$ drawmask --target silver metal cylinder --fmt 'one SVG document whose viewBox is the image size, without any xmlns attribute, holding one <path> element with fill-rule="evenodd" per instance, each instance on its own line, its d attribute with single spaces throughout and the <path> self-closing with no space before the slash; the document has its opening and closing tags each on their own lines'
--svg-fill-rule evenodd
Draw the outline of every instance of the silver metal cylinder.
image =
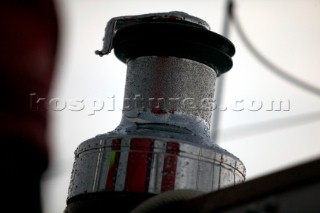
<svg viewBox="0 0 320 213">
<path fill-rule="evenodd" d="M 125 91 L 125 96 L 122 125 L 134 125 L 149 124 L 170 125 L 184 129 L 195 135 L 203 137 L 209 137 L 211 120 L 213 112 L 214 96 L 214 92 L 216 77 L 216 73 L 213 69 L 206 65 L 192 60 L 174 57 L 152 56 L 144 56 L 129 61 L 128 64 Z"/>
<path fill-rule="evenodd" d="M 124 106 L 122 122 L 115 131 L 98 136 L 85 142 L 78 147 L 69 191 L 69 198 L 89 193 L 104 192 L 139 192 L 155 194 L 170 190 L 183 189 L 193 189 L 207 192 L 215 190 L 244 181 L 245 171 L 243 164 L 234 156 L 213 143 L 210 139 L 208 132 L 210 128 L 210 121 L 213 111 L 207 108 L 207 103 L 203 103 L 203 100 L 213 99 L 216 72 L 211 68 L 198 62 L 187 59 L 171 57 L 146 56 L 131 60 L 128 64 Z M 193 106 L 186 106 L 183 100 L 193 100 Z M 169 101 L 174 98 L 174 102 Z"/>
<path fill-rule="evenodd" d="M 69 189 L 67 202 L 70 211 L 85 206 L 79 200 L 87 200 L 91 202 L 90 198 L 105 195 L 121 195 L 115 199 L 120 200 L 127 196 L 126 202 L 136 195 L 151 195 L 178 189 L 191 189 L 209 192 L 245 181 L 245 167 L 239 159 L 212 142 L 210 136 L 213 128 L 211 123 L 214 107 L 214 89 L 217 76 L 228 70 L 232 67 L 232 57 L 235 50 L 231 42 L 217 34 L 210 31 L 204 21 L 184 13 L 178 12 L 170 13 L 148 14 L 139 16 L 114 18 L 109 21 L 107 26 L 103 49 L 96 53 L 102 56 L 109 53 L 114 47 L 116 56 L 128 65 L 122 119 L 120 124 L 114 131 L 99 135 L 80 144 L 75 153 L 75 159 Z M 105 198 L 96 199 L 100 210 L 104 209 Z M 96 204 L 90 203 L 89 209 Z"/>
<path fill-rule="evenodd" d="M 76 157 L 73 169 L 71 181 L 68 194 L 68 199 L 81 195 L 100 192 L 132 192 L 158 194 L 165 191 L 181 189 L 193 189 L 208 192 L 216 190 L 232 185 L 243 182 L 245 174 L 245 169 L 242 163 L 235 157 L 226 151 L 217 146 L 207 147 L 193 144 L 188 141 L 179 139 L 177 134 L 170 134 L 170 132 L 160 133 L 154 130 L 142 130 L 130 134 L 124 135 L 113 133 L 98 136 L 83 143 L 79 146 L 75 153 Z M 161 134 L 167 134 L 166 138 Z"/>
</svg>

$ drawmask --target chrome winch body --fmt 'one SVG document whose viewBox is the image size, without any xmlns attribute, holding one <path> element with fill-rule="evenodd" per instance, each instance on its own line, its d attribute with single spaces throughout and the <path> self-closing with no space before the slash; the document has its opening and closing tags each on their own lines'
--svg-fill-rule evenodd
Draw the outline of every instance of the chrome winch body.
<svg viewBox="0 0 320 213">
<path fill-rule="evenodd" d="M 96 51 L 101 56 L 110 52 L 114 47 L 116 56 L 128 65 L 122 119 L 120 124 L 114 131 L 99 135 L 82 143 L 76 150 L 74 163 L 67 201 L 69 205 L 78 200 L 98 193 L 146 193 L 151 195 L 178 189 L 191 189 L 208 192 L 245 181 L 245 168 L 239 159 L 217 145 L 211 140 L 210 136 L 213 129 L 212 120 L 214 105 L 215 82 L 218 76 L 232 67 L 232 57 L 234 53 L 234 48 L 231 42 L 225 38 L 210 31 L 208 25 L 200 19 L 181 12 L 172 12 L 137 16 L 113 18 L 107 25 L 103 51 Z"/>
</svg>

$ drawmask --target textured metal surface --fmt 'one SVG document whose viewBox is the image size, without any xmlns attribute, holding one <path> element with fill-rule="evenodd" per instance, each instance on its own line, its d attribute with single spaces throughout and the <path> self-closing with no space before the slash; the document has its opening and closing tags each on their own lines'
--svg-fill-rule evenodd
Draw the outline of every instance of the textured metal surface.
<svg viewBox="0 0 320 213">
<path fill-rule="evenodd" d="M 132 60 L 128 63 L 128 67 L 126 81 L 123 117 L 122 125 L 127 125 L 128 122 L 140 124 L 145 123 L 156 123 L 175 126 L 188 130 L 194 134 L 203 137 L 209 137 L 211 119 L 213 112 L 213 102 L 216 77 L 216 72 L 211 68 L 198 62 L 187 59 L 172 57 L 150 56 L 145 56 Z"/>
<path fill-rule="evenodd" d="M 174 139 L 156 138 L 151 135 L 149 131 L 145 136 L 129 134 L 115 139 L 112 135 L 103 135 L 89 140 L 80 145 L 76 152 L 76 156 L 72 174 L 71 182 L 68 194 L 68 199 L 80 195 L 84 195 L 90 193 L 114 191 L 119 192 L 142 192 L 156 194 L 166 191 L 180 189 L 193 189 L 208 192 L 239 183 L 244 181 L 245 170 L 241 162 L 223 149 L 203 147 L 196 146 L 188 142 Z"/>
<path fill-rule="evenodd" d="M 194 189 L 206 192 L 212 191 L 238 183 L 243 182 L 245 178 L 245 169 L 241 161 L 234 156 L 213 143 L 210 139 L 210 122 L 213 111 L 206 101 L 213 99 L 216 74 L 213 69 L 203 64 L 187 59 L 173 57 L 153 56 L 147 56 L 131 60 L 128 65 L 122 121 L 114 131 L 98 136 L 83 143 L 77 149 L 68 196 L 69 202 L 76 197 L 99 192 L 129 192 L 157 194 L 166 191 L 180 189 Z M 192 101 L 192 105 L 186 105 L 185 100 Z"/>
</svg>

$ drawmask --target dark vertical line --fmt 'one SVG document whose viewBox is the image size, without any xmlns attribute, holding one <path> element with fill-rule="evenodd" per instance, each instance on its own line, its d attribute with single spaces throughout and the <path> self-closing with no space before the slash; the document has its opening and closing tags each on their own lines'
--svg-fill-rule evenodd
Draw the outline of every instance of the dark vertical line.
<svg viewBox="0 0 320 213">
<path fill-rule="evenodd" d="M 222 165 L 223 155 L 221 154 L 220 162 L 219 171 L 219 178 L 218 189 L 221 189 L 221 185 L 220 187 L 221 183 L 221 175 Z"/>
</svg>

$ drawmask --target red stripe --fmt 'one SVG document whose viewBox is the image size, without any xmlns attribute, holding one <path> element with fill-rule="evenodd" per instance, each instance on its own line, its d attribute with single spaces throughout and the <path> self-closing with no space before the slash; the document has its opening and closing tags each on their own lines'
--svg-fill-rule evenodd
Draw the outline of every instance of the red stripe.
<svg viewBox="0 0 320 213">
<path fill-rule="evenodd" d="M 174 189 L 176 173 L 177 161 L 177 156 L 179 153 L 179 143 L 173 142 L 167 142 L 166 153 L 166 155 L 164 159 L 163 174 L 162 179 L 161 192 L 169 191 Z"/>
<path fill-rule="evenodd" d="M 111 154 L 110 159 L 109 157 L 109 162 L 110 168 L 109 166 L 108 174 L 106 182 L 106 190 L 109 191 L 113 191 L 115 185 L 117 173 L 119 163 L 120 155 L 121 139 L 113 139 L 112 141 Z M 113 165 L 110 165 L 110 164 L 113 160 Z M 114 159 L 112 159 L 113 157 L 114 154 Z"/>
<path fill-rule="evenodd" d="M 145 188 L 145 192 L 148 192 L 149 188 L 150 179 L 152 164 L 154 155 L 153 151 L 154 147 L 154 141 L 153 139 L 151 145 L 150 143 L 149 152 L 147 154 L 147 164 L 146 175 Z"/>
<path fill-rule="evenodd" d="M 128 158 L 125 186 L 125 191 L 134 192 L 147 192 L 149 183 L 150 169 L 150 164 L 149 162 L 153 160 L 147 158 L 150 158 L 150 149 L 153 145 L 153 140 L 144 138 L 131 138 L 130 152 Z"/>
</svg>

